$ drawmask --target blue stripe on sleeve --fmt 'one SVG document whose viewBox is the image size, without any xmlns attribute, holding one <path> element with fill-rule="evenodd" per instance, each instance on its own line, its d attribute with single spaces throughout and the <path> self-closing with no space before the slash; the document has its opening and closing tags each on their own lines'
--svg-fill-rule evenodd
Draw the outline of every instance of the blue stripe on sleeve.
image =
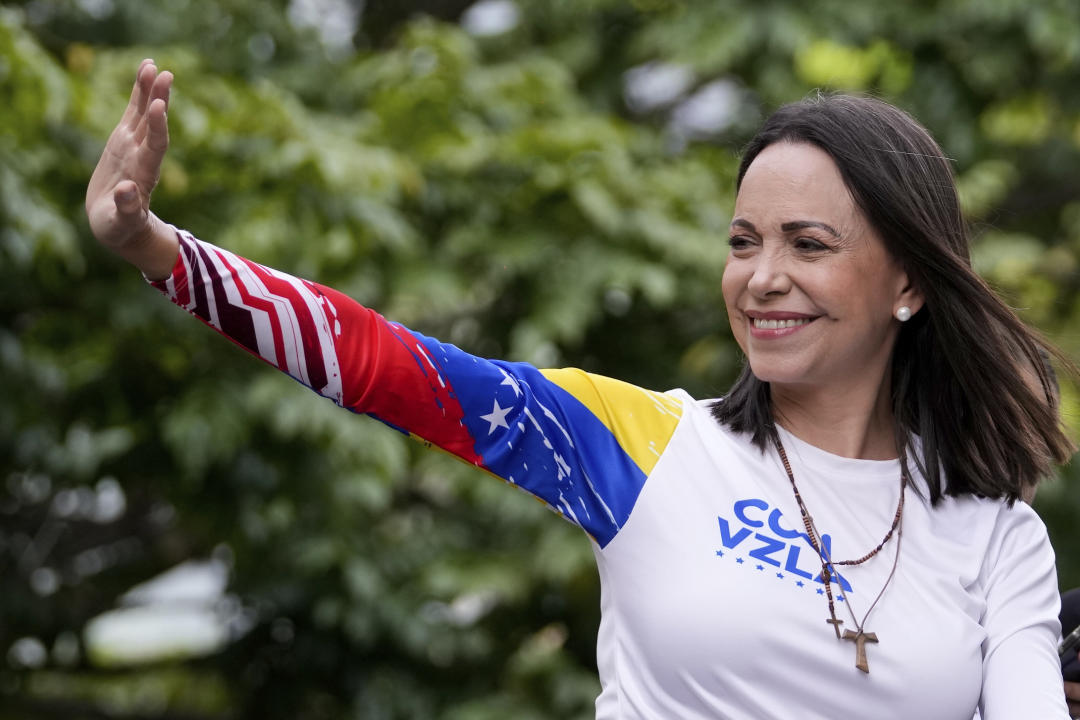
<svg viewBox="0 0 1080 720">
<path fill-rule="evenodd" d="M 611 431 L 583 404 L 528 364 L 485 360 L 468 354 L 455 347 L 413 332 L 464 411 L 462 422 L 474 441 L 486 469 L 534 495 L 589 533 L 602 548 L 610 542 L 627 520 L 647 477 L 618 443 Z"/>
</svg>

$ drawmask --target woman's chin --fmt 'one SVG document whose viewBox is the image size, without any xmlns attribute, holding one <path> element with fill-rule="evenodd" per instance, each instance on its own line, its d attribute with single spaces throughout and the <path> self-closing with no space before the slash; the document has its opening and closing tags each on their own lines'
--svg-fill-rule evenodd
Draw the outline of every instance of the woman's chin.
<svg viewBox="0 0 1080 720">
<path fill-rule="evenodd" d="M 756 364 L 750 362 L 751 371 L 758 380 L 768 383 L 772 386 L 796 386 L 813 383 L 805 369 L 779 366 L 771 363 L 762 363 Z"/>
</svg>

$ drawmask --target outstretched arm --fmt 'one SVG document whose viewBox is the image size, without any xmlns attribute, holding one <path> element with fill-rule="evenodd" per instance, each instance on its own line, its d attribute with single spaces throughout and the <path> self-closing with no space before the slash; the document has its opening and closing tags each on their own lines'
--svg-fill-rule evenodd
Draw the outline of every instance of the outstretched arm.
<svg viewBox="0 0 1080 720">
<path fill-rule="evenodd" d="M 127 109 L 112 134 L 89 185 L 86 205 L 93 233 L 102 244 L 139 268 L 150 281 L 173 301 L 246 350 L 347 409 L 373 416 L 399 430 L 412 434 L 531 493 L 590 533 L 603 548 L 626 522 L 639 493 L 680 419 L 683 401 L 575 370 L 540 371 L 526 364 L 484 360 L 393 323 L 337 291 L 252 262 L 162 222 L 149 209 L 149 197 L 158 180 L 169 138 L 165 116 L 172 77 L 148 60 L 141 64 Z"/>
<path fill-rule="evenodd" d="M 149 210 L 150 196 L 159 179 L 161 166 L 168 144 L 166 113 L 173 76 L 167 71 L 159 73 L 152 60 L 144 60 L 139 67 L 129 103 L 120 121 L 110 136 L 89 183 L 86 198 L 86 209 L 92 232 L 100 243 L 140 269 L 148 279 L 161 279 L 169 275 L 177 259 L 178 245 L 175 233 Z"/>
<path fill-rule="evenodd" d="M 390 321 L 335 290 L 253 262 L 193 237 L 190 233 L 170 228 L 178 238 L 181 253 L 169 278 L 152 283 L 169 298 L 238 345 L 345 408 L 376 417 L 392 427 L 422 439 L 529 492 L 587 531 L 603 548 L 627 521 L 647 476 L 665 448 L 682 414 L 682 400 L 576 370 L 540 371 L 528 365 L 479 358 Z"/>
</svg>

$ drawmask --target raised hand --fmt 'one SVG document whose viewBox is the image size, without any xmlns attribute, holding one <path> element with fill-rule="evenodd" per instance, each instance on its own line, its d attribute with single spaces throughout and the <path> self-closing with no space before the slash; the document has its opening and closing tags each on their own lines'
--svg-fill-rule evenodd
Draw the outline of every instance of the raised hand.
<svg viewBox="0 0 1080 720">
<path fill-rule="evenodd" d="M 150 195 L 159 180 L 161 165 L 169 143 L 166 113 L 173 75 L 166 71 L 159 73 L 152 60 L 144 60 L 139 67 L 129 103 L 120 121 L 110 136 L 89 183 L 86 198 L 86 209 L 93 235 L 106 247 L 138 266 L 150 277 L 162 277 L 168 274 L 175 256 L 175 242 L 163 224 L 149 210 Z"/>
</svg>

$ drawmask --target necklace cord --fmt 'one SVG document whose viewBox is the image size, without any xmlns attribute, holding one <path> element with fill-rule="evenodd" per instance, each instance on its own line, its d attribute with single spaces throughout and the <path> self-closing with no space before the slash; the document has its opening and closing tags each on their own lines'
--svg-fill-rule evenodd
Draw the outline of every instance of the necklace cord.
<svg viewBox="0 0 1080 720">
<path fill-rule="evenodd" d="M 842 622 L 836 616 L 834 599 L 831 586 L 831 576 L 836 570 L 837 565 L 856 566 L 864 563 L 876 556 L 895 534 L 897 541 L 892 565 L 889 574 L 877 595 L 860 622 L 846 595 L 842 583 L 838 583 L 839 596 L 846 604 L 857 631 L 856 639 L 865 635 L 864 628 L 866 621 L 884 594 L 896 573 L 902 540 L 902 519 L 907 487 L 909 483 L 905 449 L 900 447 L 901 481 L 897 508 L 892 522 L 884 537 L 872 551 L 855 560 L 833 561 L 829 549 L 825 548 L 815 523 L 801 496 L 785 450 L 775 426 L 772 426 L 772 434 L 774 443 L 792 488 L 803 522 L 807 537 L 822 563 L 822 578 L 828 602 L 830 617 L 826 622 L 832 624 L 838 639 L 842 639 L 839 626 Z M 869 673 L 868 666 L 861 666 L 857 662 L 857 668 Z"/>
</svg>

